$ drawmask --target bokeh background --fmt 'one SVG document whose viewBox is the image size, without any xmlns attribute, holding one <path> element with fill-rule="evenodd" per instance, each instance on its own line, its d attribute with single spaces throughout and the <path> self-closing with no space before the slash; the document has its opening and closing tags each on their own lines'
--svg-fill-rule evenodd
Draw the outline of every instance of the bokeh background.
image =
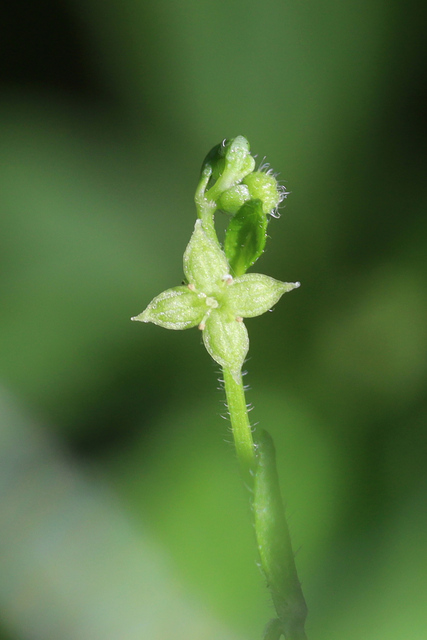
<svg viewBox="0 0 427 640">
<path fill-rule="evenodd" d="M 273 313 L 247 322 L 251 340 L 247 379 L 253 419 L 272 432 L 301 577 L 310 611 L 307 631 L 311 640 L 424 640 L 427 636 L 427 366 L 426 69 L 425 8 L 415 1 L 207 0 L 152 1 L 148 0 L 16 0 L 3 10 L 0 25 L 0 406 L 0 640 L 256 640 L 273 611 L 256 560 L 248 499 L 241 485 L 217 380 L 219 372 L 203 349 L 198 331 L 175 332 L 129 322 L 157 293 L 182 281 L 182 255 L 195 221 L 193 197 L 202 158 L 222 138 L 245 134 L 261 163 L 265 155 L 290 192 L 280 220 L 271 221 L 269 247 L 255 270 L 303 285 L 280 302 Z"/>
</svg>

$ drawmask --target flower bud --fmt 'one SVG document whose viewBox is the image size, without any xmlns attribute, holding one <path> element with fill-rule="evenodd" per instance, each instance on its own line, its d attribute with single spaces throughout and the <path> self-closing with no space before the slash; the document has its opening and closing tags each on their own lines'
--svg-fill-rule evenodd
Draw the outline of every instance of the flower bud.
<svg viewBox="0 0 427 640">
<path fill-rule="evenodd" d="M 263 214 L 271 214 L 276 210 L 280 203 L 286 195 L 284 188 L 279 184 L 274 176 L 268 172 L 257 171 L 249 174 L 243 180 L 243 184 L 248 187 L 251 199 L 259 199 L 262 203 Z"/>
<path fill-rule="evenodd" d="M 206 195 L 208 200 L 216 202 L 222 193 L 239 184 L 243 178 L 253 171 L 255 164 L 255 160 L 250 154 L 249 142 L 242 136 L 238 136 L 233 139 L 225 140 L 219 145 L 213 148 L 206 158 L 202 166 L 202 170 L 208 166 L 212 168 L 211 181 L 208 186 L 210 187 Z M 212 180 L 216 182 L 211 186 Z"/>
<path fill-rule="evenodd" d="M 251 199 L 249 188 L 245 185 L 239 184 L 222 193 L 222 194 L 217 201 L 218 208 L 225 212 L 233 215 L 237 213 L 244 203 Z"/>
</svg>

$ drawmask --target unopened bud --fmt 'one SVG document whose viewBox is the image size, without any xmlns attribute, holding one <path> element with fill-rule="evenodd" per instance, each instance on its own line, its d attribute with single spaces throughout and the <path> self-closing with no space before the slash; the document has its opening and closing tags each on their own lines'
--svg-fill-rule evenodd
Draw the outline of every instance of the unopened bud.
<svg viewBox="0 0 427 640">
<path fill-rule="evenodd" d="M 279 185 L 276 179 L 271 173 L 267 173 L 260 171 L 256 171 L 246 176 L 243 180 L 243 184 L 248 187 L 251 199 L 259 199 L 262 203 L 263 214 L 269 214 L 276 210 L 278 206 L 283 199 L 286 193 L 281 185 Z"/>
</svg>

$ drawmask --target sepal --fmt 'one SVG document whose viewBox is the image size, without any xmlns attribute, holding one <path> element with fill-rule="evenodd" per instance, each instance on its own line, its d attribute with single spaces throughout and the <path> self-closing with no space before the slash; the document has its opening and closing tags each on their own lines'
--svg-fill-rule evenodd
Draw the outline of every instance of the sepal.
<svg viewBox="0 0 427 640">
<path fill-rule="evenodd" d="M 194 284 L 197 289 L 209 295 L 216 291 L 217 285 L 229 272 L 230 269 L 224 253 L 217 244 L 207 236 L 203 228 L 202 222 L 200 219 L 196 221 L 195 228 L 184 254 L 184 272 L 188 282 Z"/>
<path fill-rule="evenodd" d="M 208 352 L 215 361 L 223 367 L 231 370 L 233 377 L 237 377 L 240 373 L 241 369 L 249 348 L 249 340 L 247 331 L 244 323 L 235 319 L 228 319 L 222 312 L 213 313 L 208 317 L 203 333 L 203 341 Z"/>
<path fill-rule="evenodd" d="M 283 294 L 299 287 L 301 283 L 285 283 L 265 275 L 261 274 L 246 274 L 235 278 L 228 295 L 228 304 L 235 315 L 244 318 L 255 317 L 263 314 L 272 308 L 279 300 Z"/>
<path fill-rule="evenodd" d="M 179 330 L 195 327 L 202 321 L 207 309 L 205 300 L 205 296 L 200 296 L 196 292 L 189 289 L 188 286 L 177 286 L 163 292 L 154 298 L 143 312 L 137 316 L 133 317 L 132 320 L 146 323 L 151 322 L 157 325 L 168 329 Z"/>
</svg>

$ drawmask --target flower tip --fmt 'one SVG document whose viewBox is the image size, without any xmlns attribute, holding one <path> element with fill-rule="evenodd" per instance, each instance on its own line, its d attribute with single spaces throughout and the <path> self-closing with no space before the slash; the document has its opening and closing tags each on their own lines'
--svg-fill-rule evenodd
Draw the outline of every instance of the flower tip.
<svg viewBox="0 0 427 640">
<path fill-rule="evenodd" d="M 289 292 L 300 287 L 301 283 L 299 282 L 290 283 L 288 282 L 284 282 L 283 284 L 282 282 L 283 288 L 283 293 Z"/>
<path fill-rule="evenodd" d="M 144 312 L 136 316 L 132 317 L 131 316 L 131 321 L 137 321 L 148 322 L 144 316 Z"/>
</svg>

